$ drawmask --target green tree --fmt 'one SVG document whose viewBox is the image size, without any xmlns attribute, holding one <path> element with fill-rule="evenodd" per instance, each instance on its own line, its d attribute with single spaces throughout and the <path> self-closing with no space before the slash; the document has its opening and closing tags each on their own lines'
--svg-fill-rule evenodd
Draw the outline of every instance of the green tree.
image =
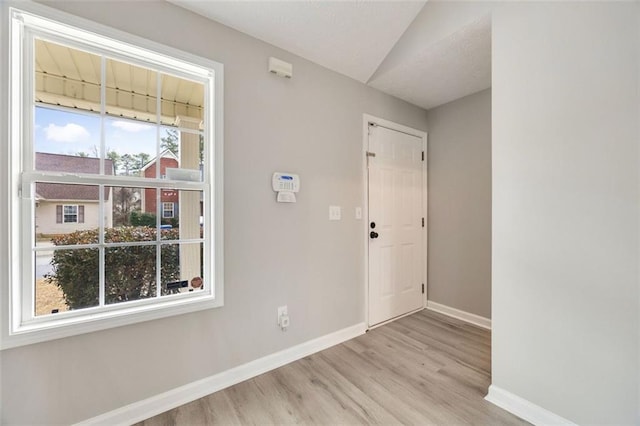
<svg viewBox="0 0 640 426">
<path fill-rule="evenodd" d="M 131 217 L 132 213 L 140 209 L 140 201 L 139 190 L 135 188 L 119 187 L 115 187 L 112 189 L 113 203 L 113 220 L 114 226 L 124 226 L 131 225 Z"/>
<path fill-rule="evenodd" d="M 131 175 L 133 171 L 137 170 L 137 161 L 135 157 L 128 153 L 120 156 L 120 165 L 121 167 L 120 174 Z"/>
<path fill-rule="evenodd" d="M 161 144 L 160 146 L 162 150 L 167 149 L 171 151 L 174 155 L 179 156 L 179 137 L 178 130 L 174 129 L 166 129 L 166 136 L 161 138 Z"/>
<path fill-rule="evenodd" d="M 114 173 L 118 174 L 119 169 L 121 160 L 121 156 L 116 152 L 108 149 L 107 152 L 107 158 L 111 160 L 114 168 Z"/>
<path fill-rule="evenodd" d="M 149 161 L 151 157 L 148 153 L 140 152 L 134 156 L 137 162 L 136 166 L 138 171 L 144 167 Z"/>
<path fill-rule="evenodd" d="M 174 155 L 179 156 L 179 145 L 180 141 L 178 129 L 166 129 L 166 136 L 161 138 L 161 148 L 170 150 Z M 201 135 L 199 135 L 199 159 L 201 165 L 204 159 L 204 137 Z"/>
</svg>

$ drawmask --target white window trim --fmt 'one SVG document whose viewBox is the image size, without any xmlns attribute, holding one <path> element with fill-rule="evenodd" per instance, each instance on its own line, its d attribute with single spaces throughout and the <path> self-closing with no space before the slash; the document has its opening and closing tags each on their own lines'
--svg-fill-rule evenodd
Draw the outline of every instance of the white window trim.
<svg viewBox="0 0 640 426">
<path fill-rule="evenodd" d="M 165 219 L 170 219 L 175 217 L 175 203 L 171 202 L 162 202 L 162 218 Z M 170 210 L 171 211 L 171 215 L 169 216 L 165 216 L 165 212 Z M 171 209 L 166 209 L 165 206 L 167 205 L 171 205 Z"/>
<path fill-rule="evenodd" d="M 222 64 L 175 49 L 38 4 L 27 2 L 1 2 L 0 8 L 0 95 L 0 129 L 7 129 L 0 136 L 0 167 L 6 171 L 0 175 L 0 198 L 10 200 L 8 208 L 0 209 L 0 234 L 7 235 L 0 242 L 0 350 L 45 341 L 222 306 L 224 298 L 223 243 L 223 68 Z M 145 300 L 132 306 L 126 304 L 97 312 L 90 309 L 81 310 L 82 314 L 50 319 L 45 322 L 34 321 L 28 324 L 21 323 L 23 269 L 21 265 L 22 256 L 32 250 L 21 241 L 20 213 L 31 200 L 22 198 L 19 187 L 21 152 L 12 145 L 14 140 L 20 140 L 26 130 L 19 126 L 26 107 L 22 101 L 22 87 L 33 79 L 26 78 L 22 69 L 21 53 L 18 48 L 21 28 L 13 23 L 14 12 L 26 22 L 37 22 L 53 34 L 68 30 L 67 26 L 74 27 L 71 32 L 78 31 L 98 48 L 116 55 L 120 52 L 136 55 L 144 54 L 158 69 L 167 69 L 176 76 L 173 66 L 177 64 L 189 72 L 201 73 L 203 68 L 211 70 L 214 77 L 213 91 L 206 94 L 205 109 L 213 113 L 208 115 L 207 138 L 215 142 L 204 150 L 211 168 L 205 175 L 205 183 L 211 187 L 211 196 L 205 199 L 205 207 L 211 214 L 206 216 L 205 227 L 213 232 L 210 249 L 213 263 L 205 268 L 214 281 L 214 294 L 195 298 L 192 293 L 183 297 L 151 303 Z M 116 48 L 114 44 L 105 44 L 102 36 L 123 44 Z M 24 151 L 23 155 L 29 156 L 33 153 Z"/>
<path fill-rule="evenodd" d="M 64 204 L 62 206 L 62 224 L 78 224 L 79 222 L 79 209 L 78 205 Z M 76 220 L 74 221 L 67 221 L 66 222 L 65 217 L 67 214 L 65 212 L 66 207 L 75 207 L 75 212 Z"/>
</svg>

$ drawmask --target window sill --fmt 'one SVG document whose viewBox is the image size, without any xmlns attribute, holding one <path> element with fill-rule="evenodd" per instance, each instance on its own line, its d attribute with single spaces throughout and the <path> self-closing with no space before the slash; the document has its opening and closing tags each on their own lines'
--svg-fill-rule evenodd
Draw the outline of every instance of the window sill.
<svg viewBox="0 0 640 426">
<path fill-rule="evenodd" d="M 2 337 L 0 344 L 0 350 L 8 349 L 52 340 L 67 337 L 128 325 L 214 308 L 223 306 L 222 297 L 205 296 L 197 297 L 181 298 L 164 302 L 149 304 L 145 306 L 136 305 L 131 307 L 86 314 L 81 316 L 62 318 L 39 323 L 35 322 L 17 327 L 14 332 Z"/>
</svg>

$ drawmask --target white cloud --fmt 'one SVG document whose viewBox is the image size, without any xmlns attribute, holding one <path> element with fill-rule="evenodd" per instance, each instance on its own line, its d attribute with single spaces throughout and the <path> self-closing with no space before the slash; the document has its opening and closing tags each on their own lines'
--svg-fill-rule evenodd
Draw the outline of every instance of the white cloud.
<svg viewBox="0 0 640 426">
<path fill-rule="evenodd" d="M 129 121 L 113 121 L 112 126 L 125 131 L 130 132 L 137 132 L 145 130 L 149 130 L 150 126 L 143 124 L 133 122 Z"/>
<path fill-rule="evenodd" d="M 45 137 L 49 140 L 57 142 L 78 142 L 86 140 L 90 137 L 89 131 L 84 127 L 78 124 L 73 123 L 69 123 L 63 126 L 59 126 L 52 123 L 44 128 Z"/>
</svg>

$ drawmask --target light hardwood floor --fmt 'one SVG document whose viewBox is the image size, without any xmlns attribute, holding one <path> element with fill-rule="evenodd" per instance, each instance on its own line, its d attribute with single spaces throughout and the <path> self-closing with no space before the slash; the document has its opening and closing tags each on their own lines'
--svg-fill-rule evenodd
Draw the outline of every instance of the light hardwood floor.
<svg viewBox="0 0 640 426">
<path fill-rule="evenodd" d="M 440 314 L 425 310 L 370 331 L 364 335 L 149 419 L 138 425 L 142 426 L 217 424 L 263 425 L 268 424 L 309 424 L 313 425 L 364 424 L 460 425 L 464 424 L 501 425 L 529 424 L 484 400 L 490 381 L 490 332 Z"/>
</svg>

